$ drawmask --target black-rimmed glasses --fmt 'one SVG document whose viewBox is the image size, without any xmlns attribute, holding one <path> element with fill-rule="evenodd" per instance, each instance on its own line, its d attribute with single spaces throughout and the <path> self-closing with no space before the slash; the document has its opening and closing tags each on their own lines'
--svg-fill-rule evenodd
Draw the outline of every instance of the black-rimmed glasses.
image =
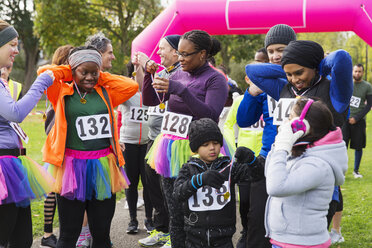
<svg viewBox="0 0 372 248">
<path fill-rule="evenodd" d="M 178 52 L 180 51 L 176 51 L 176 53 L 177 55 L 183 57 L 181 58 L 185 58 L 198 53 L 201 51 L 196 51 L 189 53 L 184 53 L 186 52 L 182 53 Z"/>
</svg>

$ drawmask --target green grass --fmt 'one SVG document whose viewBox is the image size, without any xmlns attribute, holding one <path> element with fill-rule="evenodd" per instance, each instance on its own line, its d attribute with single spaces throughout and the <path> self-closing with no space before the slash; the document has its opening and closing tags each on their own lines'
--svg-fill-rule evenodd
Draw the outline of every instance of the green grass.
<svg viewBox="0 0 372 248">
<path fill-rule="evenodd" d="M 360 172 L 364 177 L 360 179 L 354 179 L 352 174 L 354 159 L 354 150 L 348 150 L 349 160 L 349 168 L 346 175 L 346 179 L 345 183 L 342 187 L 342 191 L 344 199 L 344 209 L 342 221 L 342 233 L 346 241 L 339 245 L 335 245 L 331 247 L 352 248 L 359 247 L 361 248 L 372 247 L 372 211 L 368 210 L 372 203 L 372 156 L 370 152 L 372 145 L 372 114 L 367 115 L 367 147 L 365 148 L 360 168 Z M 29 115 L 21 125 L 29 136 L 30 140 L 26 146 L 29 156 L 41 164 L 42 164 L 42 158 L 41 149 L 46 137 L 44 130 L 44 123 L 41 115 Z M 34 235 L 39 237 L 43 232 L 43 202 L 32 202 L 32 211 Z M 45 110 L 45 102 L 41 102 L 33 112 L 37 110 Z M 55 216 L 54 226 L 58 226 L 58 217 Z M 124 197 L 124 193 L 120 193 L 117 198 L 120 199 Z"/>
</svg>

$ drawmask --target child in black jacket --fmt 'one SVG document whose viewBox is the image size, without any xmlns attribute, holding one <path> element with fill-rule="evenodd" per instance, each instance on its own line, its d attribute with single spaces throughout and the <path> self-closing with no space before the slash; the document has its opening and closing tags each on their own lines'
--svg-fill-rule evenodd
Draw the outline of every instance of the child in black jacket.
<svg viewBox="0 0 372 248">
<path fill-rule="evenodd" d="M 252 170 L 257 170 L 257 164 L 254 154 L 250 149 L 241 147 L 237 151 L 235 155 L 236 162 L 231 162 L 228 156 L 220 156 L 220 149 L 223 144 L 223 137 L 216 123 L 212 119 L 204 118 L 191 123 L 189 132 L 190 148 L 195 154 L 181 169 L 174 185 L 174 197 L 183 204 L 183 210 L 185 222 L 186 242 L 186 248 L 192 248 L 209 247 L 228 248 L 233 247 L 232 241 L 232 237 L 236 230 L 235 226 L 236 222 L 235 183 L 250 177 Z"/>
</svg>

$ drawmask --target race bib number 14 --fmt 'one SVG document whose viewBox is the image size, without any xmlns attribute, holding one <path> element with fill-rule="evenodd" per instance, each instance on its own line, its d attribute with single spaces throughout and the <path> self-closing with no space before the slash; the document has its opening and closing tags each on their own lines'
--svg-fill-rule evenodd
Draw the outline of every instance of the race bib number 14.
<svg viewBox="0 0 372 248">
<path fill-rule="evenodd" d="M 76 120 L 75 124 L 78 136 L 82 141 L 88 140 L 104 138 L 110 138 L 112 137 L 111 130 L 109 114 L 101 114 L 99 115 L 94 115 L 79 117 Z"/>
<path fill-rule="evenodd" d="M 161 132 L 165 134 L 169 134 L 184 138 L 186 138 L 188 133 L 189 127 L 190 124 L 192 120 L 192 116 L 184 115 L 171 112 L 166 112 L 163 118 Z"/>
<path fill-rule="evenodd" d="M 278 102 L 275 109 L 274 108 L 273 124 L 276 125 L 280 125 L 284 123 L 284 121 L 288 119 L 292 108 L 296 100 L 296 98 L 281 98 Z"/>
</svg>

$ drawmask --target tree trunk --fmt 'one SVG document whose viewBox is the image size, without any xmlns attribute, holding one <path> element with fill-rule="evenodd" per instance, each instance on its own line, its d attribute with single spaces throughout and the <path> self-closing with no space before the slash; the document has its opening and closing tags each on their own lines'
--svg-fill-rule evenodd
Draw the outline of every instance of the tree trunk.
<svg viewBox="0 0 372 248">
<path fill-rule="evenodd" d="M 226 68 L 228 74 L 229 72 L 230 74 L 230 62 L 231 56 L 229 56 L 228 51 L 228 46 L 226 45 L 224 46 L 222 46 L 222 48 L 220 52 L 221 57 L 222 59 L 222 63 L 225 68 Z"/>
<path fill-rule="evenodd" d="M 35 44 L 35 46 L 31 48 L 25 48 L 25 55 L 26 59 L 25 64 L 25 81 L 23 86 L 22 93 L 25 94 L 31 86 L 34 81 L 36 77 L 36 73 L 35 73 L 37 69 L 36 67 L 39 59 L 39 53 L 38 44 Z"/>
</svg>

